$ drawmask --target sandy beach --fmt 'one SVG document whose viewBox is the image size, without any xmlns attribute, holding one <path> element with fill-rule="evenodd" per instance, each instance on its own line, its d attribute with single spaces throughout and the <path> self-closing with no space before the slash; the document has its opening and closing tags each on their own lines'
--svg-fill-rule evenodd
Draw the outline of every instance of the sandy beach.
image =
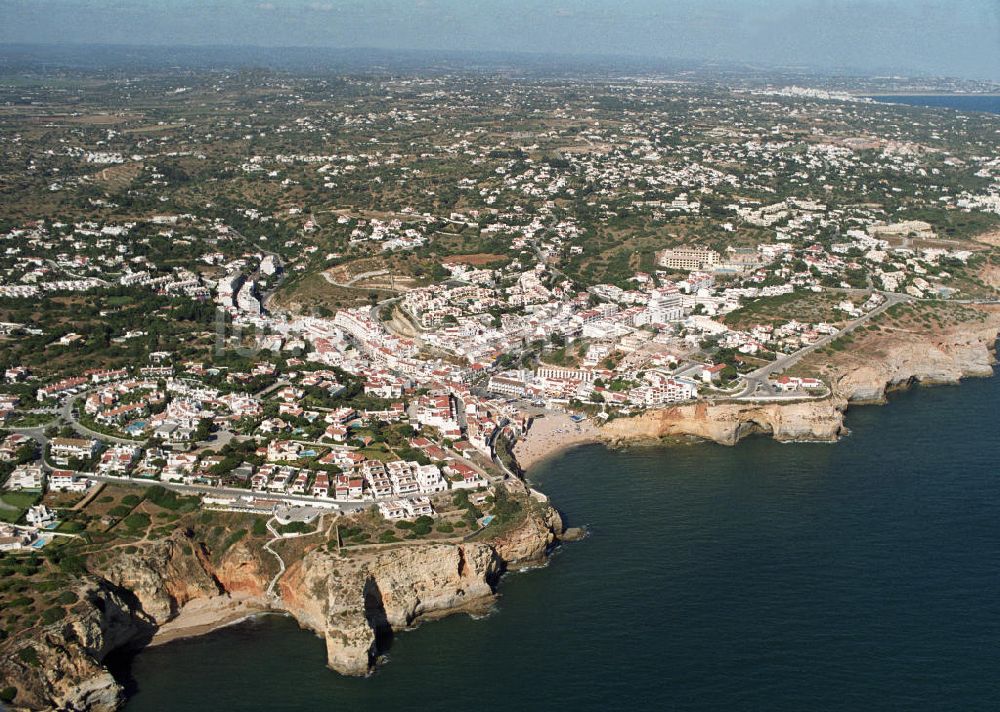
<svg viewBox="0 0 1000 712">
<path fill-rule="evenodd" d="M 520 467 L 526 471 L 543 460 L 574 445 L 596 442 L 600 440 L 598 427 L 589 420 L 579 423 L 573 422 L 569 415 L 560 413 L 550 413 L 534 420 L 526 436 L 518 441 L 514 449 L 514 454 Z"/>
<path fill-rule="evenodd" d="M 260 599 L 253 597 L 234 597 L 220 596 L 208 599 L 197 599 L 188 603 L 179 612 L 177 617 L 160 627 L 148 645 L 152 646 L 164 644 L 178 639 L 201 635 L 269 610 Z"/>
</svg>

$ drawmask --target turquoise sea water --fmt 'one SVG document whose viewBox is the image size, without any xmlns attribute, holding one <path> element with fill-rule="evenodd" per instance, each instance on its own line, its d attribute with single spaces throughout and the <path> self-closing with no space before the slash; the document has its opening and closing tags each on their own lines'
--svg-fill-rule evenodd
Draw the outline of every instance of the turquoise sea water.
<svg viewBox="0 0 1000 712">
<path fill-rule="evenodd" d="M 985 710 L 1000 707 L 1000 537 L 1000 378 L 900 393 L 888 407 L 856 408 L 847 419 L 853 434 L 839 444 L 783 444 L 756 437 L 732 449 L 710 444 L 611 451 L 599 446 L 580 447 L 539 466 L 532 478 L 565 512 L 571 525 L 588 524 L 591 536 L 561 549 L 545 569 L 505 577 L 496 611 L 484 621 L 458 615 L 395 637 L 389 663 L 368 679 L 347 679 L 325 669 L 323 642 L 285 618 L 271 617 L 139 653 L 127 671 L 134 691 L 127 712 L 174 710 L 298 711 L 303 710 L 742 710 Z"/>
</svg>

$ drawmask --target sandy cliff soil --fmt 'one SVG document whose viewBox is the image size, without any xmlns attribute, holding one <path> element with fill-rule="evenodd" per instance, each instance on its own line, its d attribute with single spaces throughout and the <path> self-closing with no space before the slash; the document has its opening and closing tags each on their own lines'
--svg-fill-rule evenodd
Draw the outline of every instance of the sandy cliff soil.
<svg viewBox="0 0 1000 712">
<path fill-rule="evenodd" d="M 975 238 L 977 241 L 992 247 L 1000 247 L 1000 230 L 993 230 L 982 234 Z"/>
<path fill-rule="evenodd" d="M 780 441 L 807 440 L 833 441 L 837 439 L 843 432 L 843 412 L 846 402 L 839 398 L 828 398 L 823 400 L 780 404 L 758 404 L 729 402 L 710 403 L 704 402 L 647 412 L 636 417 L 617 419 L 602 427 L 601 437 L 612 444 L 634 441 L 652 440 L 667 437 L 693 436 L 732 446 L 745 436 L 758 433 L 771 435 Z"/>
<path fill-rule="evenodd" d="M 763 403 L 727 401 L 705 401 L 646 412 L 633 417 L 616 419 L 600 427 L 590 421 L 577 425 L 564 414 L 552 414 L 534 421 L 526 437 L 517 442 L 513 452 L 522 468 L 528 470 L 542 460 L 572 445 L 599 442 L 615 445 L 638 442 L 650 442 L 673 437 L 696 437 L 732 446 L 750 434 L 766 434 L 780 441 L 834 441 L 844 434 L 844 414 L 851 403 L 884 403 L 887 392 L 916 383 L 952 384 L 965 377 L 992 376 L 995 359 L 994 349 L 1000 328 L 1000 306 L 979 306 L 975 307 L 922 305 L 926 309 L 939 309 L 940 322 L 929 323 L 912 316 L 883 320 L 877 331 L 857 332 L 849 348 L 831 353 L 812 355 L 797 368 L 810 375 L 820 376 L 832 385 L 832 394 L 826 399 Z M 999 275 L 987 267 L 983 279 Z M 949 308 L 962 319 L 949 320 Z"/>
<path fill-rule="evenodd" d="M 952 384 L 966 377 L 991 376 L 995 360 L 995 346 L 1000 327 L 1000 307 L 977 307 L 972 316 L 965 314 L 964 321 L 932 327 L 887 323 L 879 331 L 860 334 L 848 348 L 832 354 L 814 356 L 800 367 L 822 376 L 832 384 L 832 395 L 824 400 L 760 404 L 729 402 L 704 402 L 644 413 L 636 417 L 613 420 L 600 430 L 600 439 L 613 444 L 678 436 L 695 436 L 731 446 L 749 434 L 768 434 L 781 441 L 835 440 L 844 432 L 843 413 L 851 403 L 882 403 L 888 391 L 915 383 Z"/>
<path fill-rule="evenodd" d="M 490 605 L 500 576 L 508 568 L 542 558 L 564 529 L 557 513 L 547 505 L 531 503 L 524 521 L 510 526 L 492 541 L 414 544 L 360 549 L 344 557 L 318 546 L 290 564 L 280 582 L 278 599 L 268 599 L 264 592 L 272 575 L 253 546 L 241 540 L 216 561 L 205 546 L 180 530 L 167 539 L 143 545 L 132 553 L 118 553 L 82 581 L 80 599 L 65 620 L 6 643 L 0 649 L 0 677 L 17 688 L 15 709 L 44 709 L 104 712 L 121 706 L 123 689 L 102 664 L 113 650 L 147 645 L 151 641 L 203 632 L 242 616 L 264 610 L 285 611 L 326 640 L 329 666 L 345 674 L 366 674 L 376 662 L 380 650 L 392 634 L 425 619 Z M 523 484 L 513 484 L 526 496 Z"/>
</svg>

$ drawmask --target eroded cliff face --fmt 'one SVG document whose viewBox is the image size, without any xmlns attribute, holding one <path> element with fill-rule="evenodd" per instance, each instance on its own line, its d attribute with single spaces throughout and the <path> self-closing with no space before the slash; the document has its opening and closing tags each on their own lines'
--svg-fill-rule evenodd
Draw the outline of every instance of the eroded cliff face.
<svg viewBox="0 0 1000 712">
<path fill-rule="evenodd" d="M 161 625 L 174 617 L 185 603 L 197 598 L 207 598 L 224 594 L 224 589 L 198 555 L 199 544 L 181 535 L 176 535 L 143 547 L 135 553 L 123 553 L 113 558 L 103 574 L 108 581 L 135 594 L 143 610 L 157 625 Z"/>
<path fill-rule="evenodd" d="M 132 554 L 118 549 L 110 559 L 86 578 L 80 600 L 63 621 L 34 631 L 4 646 L 0 669 L 3 679 L 17 688 L 15 708 L 91 711 L 116 710 L 123 700 L 121 687 L 103 665 L 106 656 L 116 649 L 146 645 L 160 626 L 176 617 L 185 604 L 192 601 L 227 601 L 233 594 L 260 594 L 269 579 L 246 543 L 238 542 L 215 564 L 203 545 L 179 531 L 170 537 L 138 547 Z M 16 652 L 26 646 L 33 648 L 38 663 L 26 661 Z"/>
<path fill-rule="evenodd" d="M 368 672 L 377 660 L 379 638 L 409 627 L 422 618 L 481 606 L 490 600 L 504 563 L 488 544 L 429 544 L 386 549 L 361 556 L 343 558 L 322 549 L 313 551 L 291 567 L 280 583 L 282 602 L 300 624 L 316 632 L 326 641 L 329 666 L 343 674 L 360 675 Z"/>
<path fill-rule="evenodd" d="M 995 346 L 1000 325 L 1000 312 L 988 309 L 985 321 L 974 325 L 962 325 L 931 337 L 915 334 L 895 333 L 890 343 L 846 352 L 838 356 L 833 386 L 835 393 L 853 402 L 883 402 L 888 390 L 914 382 L 929 383 L 956 383 L 962 378 L 992 375 L 995 362 Z"/>
<path fill-rule="evenodd" d="M 602 436 L 612 443 L 619 443 L 689 436 L 710 440 L 727 445 L 734 445 L 745 436 L 758 433 L 768 434 L 781 441 L 834 441 L 844 432 L 843 413 L 846 403 L 843 399 L 832 397 L 821 400 L 787 403 L 759 404 L 731 402 L 701 402 L 648 412 L 635 417 L 613 420 L 602 428 Z"/>
<path fill-rule="evenodd" d="M 825 399 L 784 403 L 704 402 L 647 412 L 636 417 L 617 419 L 602 427 L 600 437 L 612 444 L 656 440 L 669 437 L 691 436 L 731 445 L 750 434 L 767 434 L 780 441 L 834 441 L 844 433 L 844 414 L 850 403 L 884 403 L 887 391 L 913 383 L 957 383 L 961 378 L 993 375 L 995 347 L 1000 327 L 1000 309 L 981 307 L 982 320 L 952 326 L 932 335 L 895 330 L 890 336 L 870 336 L 830 358 L 832 395 Z"/>
<path fill-rule="evenodd" d="M 528 517 L 522 526 L 507 531 L 492 541 L 491 546 L 507 567 L 528 566 L 543 562 L 551 547 L 558 542 L 565 528 L 562 519 L 557 510 L 550 506 L 538 506 L 537 511 Z"/>
<path fill-rule="evenodd" d="M 324 549 L 316 549 L 291 566 L 279 583 L 282 605 L 302 624 L 325 639 L 329 666 L 342 674 L 363 675 L 371 671 L 390 636 L 423 620 L 456 612 L 482 610 L 492 603 L 498 579 L 507 568 L 541 560 L 564 529 L 557 511 L 546 505 L 533 504 L 524 521 L 488 543 L 426 544 L 381 548 L 341 557 Z"/>
<path fill-rule="evenodd" d="M 47 627 L 7 648 L 0 658 L 0 672 L 5 680 L 17 687 L 16 708 L 104 712 L 117 709 L 123 700 L 122 687 L 101 663 L 112 650 L 150 639 L 156 626 L 127 591 L 118 591 L 103 581 L 88 578 L 82 586 L 81 598 L 64 621 Z"/>
<path fill-rule="evenodd" d="M 243 540 L 215 559 L 202 544 L 182 532 L 129 551 L 119 550 L 85 580 L 80 599 L 63 621 L 4 644 L 0 658 L 0 677 L 17 688 L 15 708 L 104 712 L 118 708 L 123 701 L 122 689 L 102 663 L 114 649 L 145 646 L 159 627 L 175 619 L 187 603 L 223 605 L 233 597 L 256 598 L 259 607 L 287 612 L 326 640 L 329 666 L 343 674 L 368 674 L 387 638 L 421 620 L 460 611 L 480 610 L 491 604 L 499 577 L 508 567 L 543 557 L 562 531 L 560 516 L 552 508 L 532 502 L 524 521 L 493 542 L 434 543 L 362 548 L 342 556 L 317 546 L 289 565 L 278 586 L 278 598 L 264 600 L 271 574 L 261 565 L 260 554 Z M 28 645 L 35 653 L 22 658 L 17 652 Z"/>
</svg>

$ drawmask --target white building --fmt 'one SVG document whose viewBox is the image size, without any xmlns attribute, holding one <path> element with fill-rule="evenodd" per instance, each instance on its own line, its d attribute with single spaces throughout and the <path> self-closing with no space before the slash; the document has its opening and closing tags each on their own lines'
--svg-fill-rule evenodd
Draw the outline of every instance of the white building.
<svg viewBox="0 0 1000 712">
<path fill-rule="evenodd" d="M 26 514 L 26 520 L 30 525 L 37 526 L 44 526 L 52 523 L 56 521 L 56 514 L 44 504 L 39 504 L 29 508 Z"/>
<path fill-rule="evenodd" d="M 40 465 L 23 465 L 16 468 L 9 477 L 6 484 L 6 488 L 12 490 L 41 490 L 44 482 L 44 474 Z"/>
<path fill-rule="evenodd" d="M 90 482 L 84 477 L 77 476 L 73 472 L 65 470 L 53 470 L 48 477 L 48 485 L 49 489 L 54 491 L 77 492 L 84 492 L 89 488 Z"/>
<path fill-rule="evenodd" d="M 67 466 L 70 460 L 76 459 L 83 460 L 91 457 L 97 452 L 97 441 L 88 439 L 66 438 L 54 438 L 50 443 L 50 456 L 53 462 L 60 465 Z"/>
</svg>

